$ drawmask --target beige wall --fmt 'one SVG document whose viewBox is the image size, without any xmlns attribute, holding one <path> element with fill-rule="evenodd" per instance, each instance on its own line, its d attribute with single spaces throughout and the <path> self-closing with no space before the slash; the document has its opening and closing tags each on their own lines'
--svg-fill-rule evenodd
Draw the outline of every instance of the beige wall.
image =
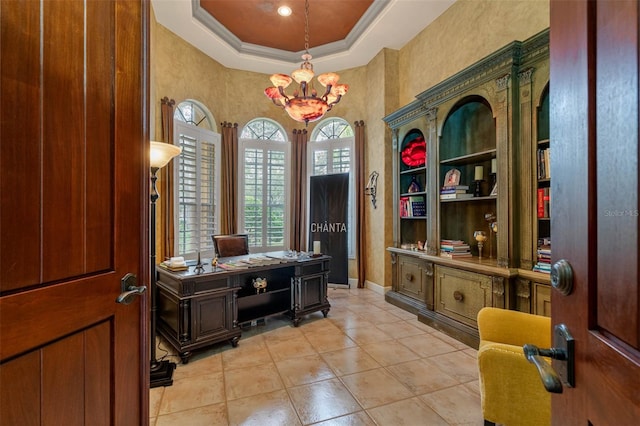
<svg viewBox="0 0 640 426">
<path fill-rule="evenodd" d="M 337 70 L 343 83 L 349 84 L 350 90 L 341 102 L 327 116 L 340 116 L 351 123 L 357 120 L 365 120 L 367 138 L 365 159 L 366 177 L 373 169 L 380 173 L 378 184 L 378 208 L 374 209 L 369 201 L 365 209 L 366 235 L 368 254 L 366 261 L 366 278 L 368 282 L 389 288 L 391 284 L 391 268 L 389 256 L 385 249 L 392 244 L 392 217 L 393 211 L 391 134 L 381 118 L 414 100 L 416 95 L 454 74 L 514 40 L 524 40 L 549 26 L 549 0 L 459 0 L 399 51 L 383 49 L 366 66 L 345 70 Z M 152 14 L 151 43 L 151 83 L 152 139 L 160 137 L 160 99 L 165 96 L 179 102 L 185 99 L 196 99 L 210 109 L 218 124 L 223 121 L 237 122 L 241 127 L 255 117 L 267 117 L 277 121 L 290 133 L 295 128 L 302 129 L 305 125 L 292 121 L 284 111 L 274 106 L 263 94 L 263 89 L 270 86 L 269 75 L 228 69 L 185 42 L 164 27 L 156 23 Z M 351 278 L 358 274 L 352 261 L 349 269 Z M 312 122 L 307 129 L 311 132 L 314 126 Z"/>
<path fill-rule="evenodd" d="M 411 102 L 415 96 L 515 40 L 524 40 L 549 27 L 549 0 L 458 0 L 443 14 L 400 50 L 399 70 L 400 74 L 400 104 L 405 105 Z"/>
</svg>

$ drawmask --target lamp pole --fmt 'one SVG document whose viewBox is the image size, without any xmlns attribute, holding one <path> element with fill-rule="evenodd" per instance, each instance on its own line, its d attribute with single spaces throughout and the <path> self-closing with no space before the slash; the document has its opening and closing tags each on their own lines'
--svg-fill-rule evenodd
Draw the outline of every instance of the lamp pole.
<svg viewBox="0 0 640 426">
<path fill-rule="evenodd" d="M 150 179 L 151 183 L 150 198 L 150 280 L 151 303 L 150 316 L 151 341 L 150 364 L 150 387 L 171 386 L 173 382 L 172 377 L 176 364 L 167 360 L 157 361 L 156 356 L 157 288 L 156 255 L 156 202 L 159 197 L 156 185 L 157 177 L 157 171 L 169 163 L 173 157 L 177 155 L 181 152 L 181 148 L 174 145 L 152 141 L 150 155 Z"/>
<path fill-rule="evenodd" d="M 156 284 L 157 280 L 156 263 L 156 202 L 159 197 L 156 185 L 158 167 L 151 167 L 151 176 L 150 213 L 151 217 L 150 222 L 150 239 L 151 243 L 150 252 L 150 261 L 151 315 L 151 345 L 150 386 L 152 388 L 162 386 L 171 386 L 173 382 L 172 377 L 176 364 L 168 361 L 158 361 L 156 358 L 156 329 L 157 297 L 157 288 Z"/>
</svg>

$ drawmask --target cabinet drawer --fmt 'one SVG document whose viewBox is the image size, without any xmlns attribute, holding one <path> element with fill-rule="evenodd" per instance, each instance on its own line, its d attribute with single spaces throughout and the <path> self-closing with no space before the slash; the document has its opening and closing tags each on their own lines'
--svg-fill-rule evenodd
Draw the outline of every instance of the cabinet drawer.
<svg viewBox="0 0 640 426">
<path fill-rule="evenodd" d="M 398 292 L 423 302 L 425 298 L 425 284 L 424 261 L 406 256 L 399 256 L 398 265 Z"/>
<path fill-rule="evenodd" d="M 490 276 L 464 271 L 438 266 L 436 269 L 436 311 L 446 316 L 471 326 L 477 328 L 477 314 L 482 307 L 491 306 L 492 302 L 492 280 Z"/>
<path fill-rule="evenodd" d="M 541 315 L 551 317 L 551 287 L 546 284 L 539 283 L 533 282 L 533 294 L 534 314 Z"/>
</svg>

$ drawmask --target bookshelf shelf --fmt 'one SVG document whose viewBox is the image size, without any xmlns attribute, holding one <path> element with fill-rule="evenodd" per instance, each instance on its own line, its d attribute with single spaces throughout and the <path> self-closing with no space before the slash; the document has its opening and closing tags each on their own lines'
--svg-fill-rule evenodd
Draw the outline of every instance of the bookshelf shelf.
<svg viewBox="0 0 640 426">
<path fill-rule="evenodd" d="M 495 158 L 496 154 L 496 149 L 491 149 L 485 151 L 463 155 L 457 157 L 445 159 L 440 161 L 440 165 L 449 165 L 453 166 L 458 165 L 464 165 L 476 162 L 481 162 Z"/>
<path fill-rule="evenodd" d="M 426 171 L 426 167 L 418 167 L 407 170 L 404 170 L 400 172 L 401 175 L 410 174 L 423 173 Z"/>
<path fill-rule="evenodd" d="M 426 196 L 426 192 L 424 191 L 420 191 L 422 192 L 407 192 L 400 194 L 400 197 L 420 196 Z"/>
<path fill-rule="evenodd" d="M 497 196 L 483 196 L 479 197 L 474 197 L 458 199 L 440 199 L 441 204 L 442 203 L 462 203 L 477 202 L 489 200 L 497 200 Z"/>
</svg>

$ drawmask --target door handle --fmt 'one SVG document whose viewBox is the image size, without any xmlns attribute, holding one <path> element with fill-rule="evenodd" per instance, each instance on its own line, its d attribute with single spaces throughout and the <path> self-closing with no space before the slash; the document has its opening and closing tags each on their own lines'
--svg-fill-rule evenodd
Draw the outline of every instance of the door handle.
<svg viewBox="0 0 640 426">
<path fill-rule="evenodd" d="M 116 298 L 116 303 L 127 305 L 133 302 L 136 296 L 142 295 L 146 290 L 146 286 L 136 286 L 137 282 L 137 278 L 135 274 L 127 273 L 121 280 L 121 294 Z"/>
<path fill-rule="evenodd" d="M 530 363 L 533 363 L 536 367 L 546 390 L 552 393 L 563 393 L 563 383 L 569 387 L 574 387 L 575 382 L 574 375 L 574 340 L 564 323 L 554 326 L 554 347 L 547 349 L 541 349 L 534 345 L 530 344 L 524 344 L 523 349 L 524 355 Z M 560 361 L 557 365 L 559 372 L 558 374 L 553 366 L 546 362 L 542 357 L 548 357 Z"/>
</svg>

